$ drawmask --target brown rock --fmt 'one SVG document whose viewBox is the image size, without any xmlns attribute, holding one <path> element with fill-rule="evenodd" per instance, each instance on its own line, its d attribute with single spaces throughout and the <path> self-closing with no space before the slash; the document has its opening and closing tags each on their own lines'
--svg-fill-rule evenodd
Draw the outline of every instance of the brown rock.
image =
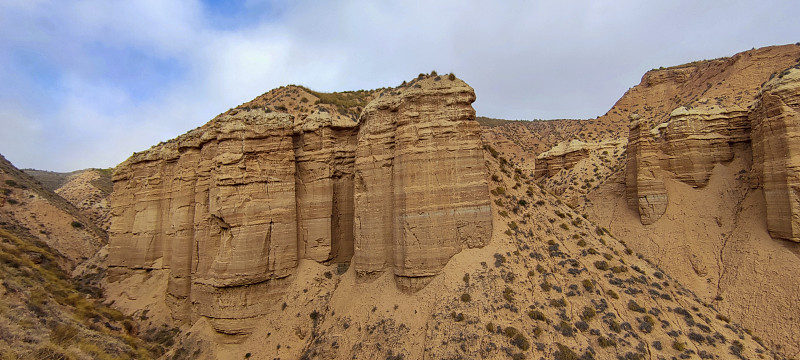
<svg viewBox="0 0 800 360">
<path fill-rule="evenodd" d="M 401 286 L 417 288 L 426 282 L 418 279 L 437 275 L 450 258 L 464 247 L 484 246 L 491 234 L 491 214 L 478 125 L 474 120 L 474 91 L 461 80 L 421 78 L 402 88 L 387 91 L 367 107 L 360 123 L 338 104 L 321 104 L 305 112 L 296 110 L 314 98 L 336 95 L 316 93 L 300 87 L 280 88 L 219 116 L 205 125 L 168 142 L 136 154 L 117 167 L 114 177 L 109 265 L 118 269 L 169 269 L 168 301 L 175 319 L 186 321 L 207 317 L 217 331 L 233 334 L 247 333 L 251 326 L 247 320 L 262 315 L 287 283 L 283 279 L 293 274 L 301 258 L 322 262 L 352 262 L 359 273 L 380 272 L 392 266 Z M 343 103 L 363 94 L 357 91 L 329 101 Z M 279 98 L 288 98 L 292 113 L 271 111 L 289 109 Z"/>
<path fill-rule="evenodd" d="M 770 235 L 777 238 L 800 242 L 800 200 L 796 190 L 800 184 L 800 109 L 800 69 L 794 68 L 786 71 L 775 77 L 764 85 L 761 96 L 755 105 L 750 117 L 752 129 L 753 167 L 759 184 L 763 187 L 766 202 L 767 224 Z"/>
<path fill-rule="evenodd" d="M 460 80 L 435 80 L 430 77 L 402 90 L 396 95 L 379 98 L 368 105 L 364 112 L 356 156 L 355 209 L 356 213 L 354 266 L 358 272 L 377 272 L 393 264 L 395 275 L 408 278 L 426 277 L 438 274 L 450 258 L 464 247 L 484 246 L 491 233 L 491 211 L 486 193 L 487 183 L 479 135 L 480 131 L 471 104 L 475 99 L 474 90 Z"/>
<path fill-rule="evenodd" d="M 659 172 L 660 158 L 657 152 L 655 142 L 650 131 L 649 121 L 640 118 L 636 115 L 632 115 L 628 143 L 628 156 L 626 172 L 626 185 L 628 204 L 639 212 L 642 224 L 651 224 L 657 221 L 666 210 L 668 202 L 667 192 Z"/>
</svg>

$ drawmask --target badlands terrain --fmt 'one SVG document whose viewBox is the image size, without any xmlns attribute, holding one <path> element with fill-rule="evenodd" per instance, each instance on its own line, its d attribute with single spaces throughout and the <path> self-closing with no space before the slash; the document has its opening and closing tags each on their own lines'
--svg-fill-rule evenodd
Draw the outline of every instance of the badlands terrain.
<svg viewBox="0 0 800 360">
<path fill-rule="evenodd" d="M 0 352 L 4 358 L 333 359 L 800 359 L 800 279 L 800 198 L 795 194 L 800 102 L 800 44 L 752 49 L 732 56 L 648 71 L 606 114 L 589 120 L 510 121 L 475 116 L 473 88 L 453 74 L 422 74 L 396 87 L 328 94 L 293 85 L 269 91 L 176 138 L 135 154 L 113 169 L 91 169 L 65 174 L 17 168 L 0 158 L 0 254 L 2 260 Z"/>
</svg>

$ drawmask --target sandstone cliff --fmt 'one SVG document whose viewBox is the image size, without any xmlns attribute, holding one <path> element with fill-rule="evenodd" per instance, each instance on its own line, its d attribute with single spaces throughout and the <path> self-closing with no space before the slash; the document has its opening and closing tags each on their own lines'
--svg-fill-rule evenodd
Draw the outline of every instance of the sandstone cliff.
<svg viewBox="0 0 800 360">
<path fill-rule="evenodd" d="M 578 206 L 592 220 L 606 227 L 642 255 L 656 260 L 658 264 L 693 290 L 704 301 L 728 312 L 732 319 L 766 335 L 765 342 L 796 357 L 799 351 L 795 320 L 800 314 L 792 304 L 797 302 L 800 285 L 796 280 L 798 244 L 783 240 L 797 241 L 797 202 L 794 192 L 794 168 L 798 98 L 797 64 L 800 59 L 800 45 L 788 45 L 747 51 L 730 58 L 690 64 L 679 67 L 652 71 L 618 102 L 637 109 L 629 123 L 626 172 L 612 176 Z M 634 95 L 643 103 L 638 106 L 628 98 Z M 704 83 L 698 79 L 718 79 Z"/>
<path fill-rule="evenodd" d="M 628 103 L 631 120 L 629 127 L 629 142 L 626 179 L 628 204 L 639 211 L 643 225 L 654 223 L 664 214 L 669 203 L 667 191 L 663 183 L 665 178 L 673 178 L 696 188 L 705 187 L 715 165 L 732 161 L 735 147 L 749 147 L 751 140 L 751 124 L 756 124 L 750 109 L 754 101 L 759 98 L 761 84 L 773 75 L 796 62 L 800 47 L 791 45 L 752 50 L 727 58 L 694 63 L 672 68 L 648 72 L 643 78 L 641 84 L 633 88 L 615 106 Z M 646 105 L 642 107 L 631 105 L 629 98 L 634 96 L 640 98 Z"/>
<path fill-rule="evenodd" d="M 800 182 L 800 118 L 800 64 L 781 73 L 763 85 L 761 95 L 755 105 L 750 117 L 752 129 L 753 167 L 758 184 L 762 186 L 766 203 L 767 224 L 770 234 L 774 237 L 800 242 L 800 197 L 798 193 Z"/>
<path fill-rule="evenodd" d="M 109 265 L 117 269 L 169 269 L 168 301 L 174 318 L 186 321 L 208 318 L 216 330 L 228 333 L 246 333 L 248 325 L 237 320 L 262 316 L 268 304 L 277 298 L 302 259 L 336 263 L 350 262 L 362 275 L 392 270 L 402 288 L 417 289 L 440 271 L 450 257 L 466 247 L 483 246 L 489 239 L 492 229 L 486 178 L 478 127 L 471 104 L 475 98 L 473 89 L 455 77 L 421 76 L 403 86 L 375 93 L 345 94 L 337 98 L 298 87 L 280 88 L 223 114 L 198 129 L 133 156 L 115 169 Z M 359 116 L 354 115 L 367 100 L 374 98 Z"/>
</svg>

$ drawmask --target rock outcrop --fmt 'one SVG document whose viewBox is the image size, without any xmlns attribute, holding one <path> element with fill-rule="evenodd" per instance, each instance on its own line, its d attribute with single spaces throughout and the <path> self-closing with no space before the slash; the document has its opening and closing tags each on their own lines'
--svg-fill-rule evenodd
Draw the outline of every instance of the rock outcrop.
<svg viewBox="0 0 800 360">
<path fill-rule="evenodd" d="M 797 46 L 762 48 L 738 54 L 733 57 L 689 64 L 678 67 L 648 72 L 643 78 L 641 84 L 630 90 L 619 103 L 636 92 L 646 105 L 641 114 L 637 110 L 630 116 L 628 157 L 626 169 L 626 188 L 628 204 L 639 211 L 642 224 L 653 224 L 665 212 L 669 202 L 664 182 L 668 178 L 677 180 L 696 188 L 706 187 L 715 164 L 728 163 L 733 159 L 736 147 L 743 147 L 748 154 L 753 140 L 754 168 L 764 167 L 763 176 L 767 197 L 779 198 L 775 189 L 787 186 L 787 177 L 779 174 L 780 181 L 770 176 L 779 168 L 792 168 L 789 164 L 777 164 L 787 158 L 792 158 L 791 153 L 772 132 L 785 133 L 791 126 L 783 118 L 791 119 L 793 115 L 785 110 L 792 107 L 773 104 L 774 79 L 759 91 L 763 81 L 779 72 L 796 61 Z M 791 82 L 791 74 L 779 76 L 782 84 L 781 101 L 788 101 L 788 94 L 796 90 L 786 84 Z M 776 224 L 790 212 L 787 203 L 773 208 L 774 215 L 770 223 Z M 774 233 L 781 238 L 793 238 L 785 224 Z M 667 113 L 662 109 L 679 102 L 684 103 Z M 751 112 L 755 100 L 762 109 Z M 788 194 L 784 194 L 781 201 L 787 202 Z M 767 114 L 777 111 L 785 115 Z M 757 62 L 759 67 L 749 66 Z M 765 159 L 769 164 L 761 166 Z"/>
<path fill-rule="evenodd" d="M 664 183 L 660 176 L 659 169 L 660 158 L 650 132 L 650 126 L 648 120 L 639 118 L 635 113 L 631 118 L 631 123 L 629 132 L 628 155 L 626 172 L 627 196 L 629 206 L 638 210 L 643 224 L 651 224 L 658 220 L 666 210 L 668 202 L 668 197 Z"/>
<path fill-rule="evenodd" d="M 753 168 L 759 184 L 763 189 L 766 205 L 768 231 L 773 237 L 800 242 L 800 178 L 800 65 L 783 72 L 769 81 L 763 86 L 761 95 L 750 115 L 752 130 Z"/>
<path fill-rule="evenodd" d="M 363 113 L 356 154 L 355 213 L 355 257 L 353 262 L 357 272 L 370 273 L 392 266 L 401 284 L 408 287 L 438 273 L 451 257 L 465 247 L 482 247 L 489 238 L 491 230 L 490 207 L 485 193 L 487 188 L 480 138 L 480 129 L 470 104 L 476 99 L 473 90 L 462 81 L 429 81 L 429 85 L 412 86 L 393 96 L 379 98 L 368 105 Z"/>
<path fill-rule="evenodd" d="M 136 154 L 117 167 L 114 177 L 109 265 L 120 271 L 127 269 L 170 269 L 168 297 L 174 318 L 190 322 L 203 317 L 211 320 L 216 330 L 227 333 L 247 333 L 248 324 L 239 320 L 257 318 L 281 292 L 281 287 L 303 258 L 319 262 L 350 262 L 361 275 L 392 269 L 400 286 L 415 289 L 425 284 L 426 279 L 438 274 L 451 257 L 465 247 L 483 246 L 490 238 L 492 225 L 485 166 L 475 114 L 470 104 L 476 99 L 472 87 L 453 77 L 423 76 L 401 87 L 383 91 L 364 110 L 360 117 L 348 116 L 339 103 L 317 103 L 304 112 L 302 105 L 324 95 L 296 87 L 283 88 L 221 115 L 205 125 L 168 142 Z M 289 97 L 297 106 L 271 105 L 271 100 Z"/>
<path fill-rule="evenodd" d="M 547 151 L 541 153 L 536 157 L 534 173 L 534 178 L 539 179 L 543 177 L 551 177 L 555 175 L 563 169 L 571 169 L 579 162 L 589 157 L 592 152 L 607 151 L 613 151 L 616 147 L 621 145 L 622 141 L 616 140 L 612 140 L 597 142 L 585 142 L 578 140 L 572 140 L 568 142 L 561 142 Z"/>
</svg>

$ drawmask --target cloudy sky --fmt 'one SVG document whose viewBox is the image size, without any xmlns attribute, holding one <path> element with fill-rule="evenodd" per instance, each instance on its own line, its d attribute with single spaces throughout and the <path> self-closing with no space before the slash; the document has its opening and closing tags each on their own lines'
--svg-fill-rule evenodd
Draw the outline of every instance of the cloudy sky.
<svg viewBox="0 0 800 360">
<path fill-rule="evenodd" d="M 66 171 L 90 167 L 113 167 L 131 154 L 200 126 L 216 115 L 277 86 L 300 83 L 319 91 L 355 90 L 397 85 L 423 71 L 453 72 L 474 87 L 478 98 L 474 105 L 479 115 L 510 119 L 589 118 L 604 114 L 627 89 L 637 84 L 645 70 L 730 55 L 750 48 L 800 42 L 799 1 L 562 1 L 369 1 L 343 0 L 339 1 L 61 0 L 0 0 L 0 153 L 19 167 Z"/>
</svg>

